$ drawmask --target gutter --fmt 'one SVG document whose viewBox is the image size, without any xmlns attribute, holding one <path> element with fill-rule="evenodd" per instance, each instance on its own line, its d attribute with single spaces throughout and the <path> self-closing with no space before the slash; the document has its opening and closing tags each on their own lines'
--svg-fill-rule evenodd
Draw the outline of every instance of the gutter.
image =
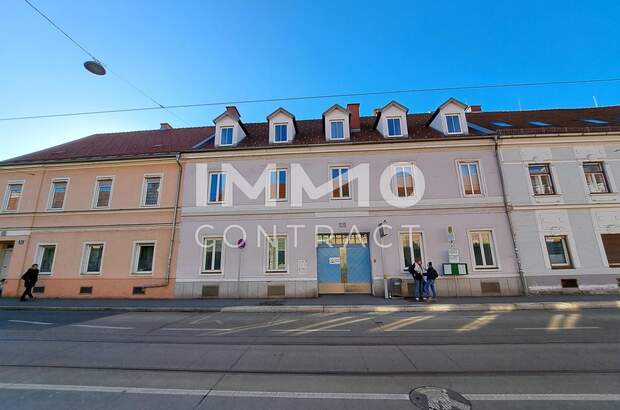
<svg viewBox="0 0 620 410">
<path fill-rule="evenodd" d="M 519 276 L 524 296 L 528 296 L 529 291 L 526 278 L 522 267 L 519 250 L 516 240 L 513 221 L 512 220 L 512 207 L 509 206 L 506 194 L 505 183 L 503 170 L 499 154 L 499 139 L 497 133 L 493 137 L 494 141 L 495 153 L 499 175 L 500 175 L 500 183 L 504 207 L 507 217 L 508 224 L 513 245 L 513 251 L 516 259 Z"/>
<path fill-rule="evenodd" d="M 183 167 L 180 161 L 181 154 L 177 153 L 175 159 L 179 170 L 177 178 L 177 185 L 175 197 L 175 203 L 173 211 L 172 225 L 171 230 L 171 237 L 169 245 L 167 264 L 163 282 L 156 284 L 152 284 L 141 286 L 144 289 L 168 287 L 170 282 L 170 277 L 176 234 L 177 218 L 180 198 L 181 182 L 182 184 Z"/>
</svg>

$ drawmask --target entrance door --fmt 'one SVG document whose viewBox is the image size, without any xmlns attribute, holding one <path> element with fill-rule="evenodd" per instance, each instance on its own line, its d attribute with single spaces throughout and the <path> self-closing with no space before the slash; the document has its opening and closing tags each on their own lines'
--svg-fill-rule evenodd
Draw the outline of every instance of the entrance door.
<svg viewBox="0 0 620 410">
<path fill-rule="evenodd" d="M 0 279 L 4 279 L 8 275 L 8 271 L 13 250 L 12 245 L 8 245 L 4 244 L 5 245 L 1 245 L 0 252 Z"/>
<path fill-rule="evenodd" d="M 319 289 L 320 294 L 365 293 L 371 293 L 371 274 L 370 255 L 368 243 L 368 234 L 351 235 L 345 234 L 339 234 L 331 235 L 318 235 L 317 242 L 317 262 Z"/>
</svg>

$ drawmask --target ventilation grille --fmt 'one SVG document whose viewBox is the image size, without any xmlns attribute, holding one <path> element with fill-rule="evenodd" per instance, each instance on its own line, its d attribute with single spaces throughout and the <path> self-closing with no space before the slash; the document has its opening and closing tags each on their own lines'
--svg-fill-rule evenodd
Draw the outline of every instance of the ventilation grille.
<svg viewBox="0 0 620 410">
<path fill-rule="evenodd" d="M 202 297 L 218 297 L 219 295 L 219 285 L 203 285 L 202 288 Z"/>
<path fill-rule="evenodd" d="M 133 295 L 145 295 L 145 291 L 146 292 L 144 287 L 133 287 L 133 292 L 132 290 Z"/>
<path fill-rule="evenodd" d="M 34 286 L 32 290 L 33 293 L 43 294 L 45 291 L 45 287 L 43 286 Z"/>
<path fill-rule="evenodd" d="M 577 279 L 561 279 L 561 287 L 564 288 L 578 288 L 578 283 Z"/>
<path fill-rule="evenodd" d="M 484 294 L 500 294 L 501 292 L 500 282 L 481 282 L 481 292 Z"/>
<path fill-rule="evenodd" d="M 80 289 L 79 293 L 82 294 L 92 294 L 93 288 L 92 286 L 88 287 L 80 287 Z"/>
<path fill-rule="evenodd" d="M 267 296 L 270 297 L 281 297 L 285 296 L 285 286 L 283 285 L 269 285 L 267 291 Z"/>
</svg>

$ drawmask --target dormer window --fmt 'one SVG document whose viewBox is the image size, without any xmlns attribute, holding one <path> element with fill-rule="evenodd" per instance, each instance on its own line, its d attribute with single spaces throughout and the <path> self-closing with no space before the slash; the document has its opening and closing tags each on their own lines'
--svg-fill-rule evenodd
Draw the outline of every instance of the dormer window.
<svg viewBox="0 0 620 410">
<path fill-rule="evenodd" d="M 276 124 L 275 127 L 274 142 L 278 143 L 287 142 L 288 140 L 287 135 L 287 131 L 288 125 L 286 124 Z"/>
<path fill-rule="evenodd" d="M 387 119 L 388 129 L 388 136 L 392 137 L 401 136 L 402 136 L 401 127 L 401 121 L 399 117 L 392 117 L 394 118 L 389 118 Z"/>
<path fill-rule="evenodd" d="M 331 121 L 330 124 L 331 130 L 331 134 L 330 136 L 332 140 L 342 140 L 345 138 L 344 133 L 344 121 L 338 120 L 336 121 Z"/>
<path fill-rule="evenodd" d="M 233 143 L 233 127 L 222 127 L 221 129 L 220 140 L 220 144 L 218 145 L 225 146 L 232 145 Z"/>
<path fill-rule="evenodd" d="M 445 116 L 446 120 L 447 128 L 447 133 L 450 134 L 461 134 L 462 132 L 459 115 L 457 114 L 449 114 Z"/>
</svg>

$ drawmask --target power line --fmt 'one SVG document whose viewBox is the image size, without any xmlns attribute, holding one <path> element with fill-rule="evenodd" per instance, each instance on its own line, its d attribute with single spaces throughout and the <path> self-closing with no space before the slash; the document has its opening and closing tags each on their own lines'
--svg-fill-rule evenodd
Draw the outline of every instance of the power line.
<svg viewBox="0 0 620 410">
<path fill-rule="evenodd" d="M 23 1 L 30 6 L 34 10 L 42 17 L 86 54 L 94 60 L 105 67 L 108 71 L 114 75 L 119 79 L 151 101 L 161 109 L 165 110 L 184 123 L 189 126 L 189 124 L 175 113 L 171 111 L 144 91 L 128 80 L 116 72 L 110 69 L 107 65 L 103 63 L 59 26 L 44 13 L 28 0 Z"/>
<path fill-rule="evenodd" d="M 331 94 L 304 96 L 281 97 L 258 99 L 236 100 L 172 105 L 164 106 L 157 103 L 158 106 L 90 111 L 22 116 L 0 118 L 0 121 L 9 121 L 35 119 L 62 117 L 118 113 L 159 110 L 195 108 L 200 107 L 240 104 L 249 104 L 271 102 L 278 102 L 308 100 L 348 97 L 421 93 L 435 92 L 507 88 L 513 88 L 566 85 L 619 82 L 620 78 L 605 78 L 601 79 L 594 79 L 536 82 L 493 84 L 486 84 L 459 86 L 453 86 L 426 88 L 408 89 Z"/>
</svg>

